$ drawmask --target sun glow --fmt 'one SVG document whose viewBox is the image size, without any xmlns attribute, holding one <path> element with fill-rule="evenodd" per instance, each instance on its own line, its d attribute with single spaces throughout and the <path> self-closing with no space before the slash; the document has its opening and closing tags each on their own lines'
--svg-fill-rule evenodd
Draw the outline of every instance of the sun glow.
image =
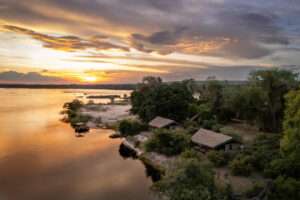
<svg viewBox="0 0 300 200">
<path fill-rule="evenodd" d="M 83 76 L 82 79 L 82 81 L 87 82 L 95 82 L 99 79 L 95 76 Z"/>
</svg>

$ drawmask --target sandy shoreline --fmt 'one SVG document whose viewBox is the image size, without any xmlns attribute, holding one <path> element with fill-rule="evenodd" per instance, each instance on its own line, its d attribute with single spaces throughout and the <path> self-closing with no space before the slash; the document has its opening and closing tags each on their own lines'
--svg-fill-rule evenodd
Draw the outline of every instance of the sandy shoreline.
<svg viewBox="0 0 300 200">
<path fill-rule="evenodd" d="M 101 119 L 101 124 L 105 125 L 106 124 L 113 124 L 121 120 L 129 118 L 133 118 L 134 116 L 130 114 L 131 105 L 97 105 L 93 104 L 95 105 L 85 105 L 80 111 L 81 114 L 86 115 L 92 117 L 92 120 L 89 121 L 87 125 L 91 128 L 97 128 L 96 123 L 95 125 L 95 120 L 100 119 Z"/>
</svg>

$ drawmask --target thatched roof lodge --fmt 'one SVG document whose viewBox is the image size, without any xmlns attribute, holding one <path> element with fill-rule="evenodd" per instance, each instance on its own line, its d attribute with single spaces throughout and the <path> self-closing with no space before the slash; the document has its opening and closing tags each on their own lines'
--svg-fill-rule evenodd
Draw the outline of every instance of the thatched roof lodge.
<svg viewBox="0 0 300 200">
<path fill-rule="evenodd" d="M 203 129 L 201 128 L 193 135 L 191 139 L 193 143 L 197 144 L 198 145 L 203 149 L 207 150 L 210 149 L 219 149 L 225 147 L 225 145 L 231 143 L 233 140 L 233 138 L 227 135 L 222 134 L 214 132 L 214 131 Z"/>
<path fill-rule="evenodd" d="M 158 116 L 156 117 L 152 120 L 149 122 L 149 126 L 153 128 L 166 128 L 177 125 L 177 123 L 173 120 L 166 118 Z"/>
</svg>

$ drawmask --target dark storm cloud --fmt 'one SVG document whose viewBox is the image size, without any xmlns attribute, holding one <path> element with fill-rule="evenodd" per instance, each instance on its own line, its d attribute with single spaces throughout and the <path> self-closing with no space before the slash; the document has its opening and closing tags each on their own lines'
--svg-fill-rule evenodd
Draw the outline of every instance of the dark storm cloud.
<svg viewBox="0 0 300 200">
<path fill-rule="evenodd" d="M 218 13 L 218 19 L 224 19 L 207 25 L 204 19 L 204 21 L 195 22 L 191 27 L 178 28 L 173 31 L 167 30 L 153 33 L 149 35 L 132 34 L 132 44 L 138 49 L 142 51 L 149 52 L 155 51 L 160 53 L 177 51 L 185 53 L 204 54 L 226 57 L 255 58 L 263 57 L 273 53 L 274 49 L 264 46 L 265 44 L 278 45 L 288 45 L 290 42 L 288 38 L 283 33 L 283 29 L 276 24 L 277 16 L 273 15 L 254 13 L 246 13 L 230 14 L 224 11 L 225 12 Z M 193 51 L 186 51 L 184 43 L 189 43 L 189 48 Z"/>
<path fill-rule="evenodd" d="M 64 83 L 67 81 L 65 80 L 60 78 L 49 76 L 44 76 L 37 72 L 34 72 L 22 73 L 14 71 L 6 71 L 0 73 L 0 82 L 5 83 L 47 83 Z"/>
<path fill-rule="evenodd" d="M 114 34 L 124 30 L 129 37 L 128 42 L 135 48 L 146 53 L 155 52 L 166 54 L 173 52 L 179 52 L 191 54 L 209 55 L 230 58 L 258 59 L 273 54 L 281 46 L 288 46 L 300 37 L 298 31 L 300 26 L 297 20 L 300 16 L 300 1 L 290 0 L 283 1 L 279 0 L 264 1 L 260 0 L 247 1 L 239 0 L 125 0 L 93 0 L 89 1 L 77 0 L 46 0 L 42 1 L 34 0 L 21 1 L 13 0 L 0 0 L 2 6 L 0 17 L 9 22 L 14 22 L 18 21 L 29 24 L 36 22 L 54 25 L 62 25 L 68 29 L 77 32 L 93 34 L 111 29 L 110 33 Z M 46 10 L 54 11 L 49 14 Z"/>
</svg>

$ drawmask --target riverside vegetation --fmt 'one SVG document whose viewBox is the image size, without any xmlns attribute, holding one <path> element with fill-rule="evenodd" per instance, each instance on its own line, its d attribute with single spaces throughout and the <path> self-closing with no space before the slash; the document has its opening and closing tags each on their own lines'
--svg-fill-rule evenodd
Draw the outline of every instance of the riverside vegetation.
<svg viewBox="0 0 300 200">
<path fill-rule="evenodd" d="M 122 121 L 119 127 L 120 133 L 125 136 L 139 134 L 140 131 L 147 129 L 146 124 L 157 115 L 175 120 L 183 127 L 177 130 L 158 129 L 154 131 L 154 136 L 143 145 L 145 152 L 155 152 L 176 158 L 171 170 L 165 172 L 160 180 L 154 183 L 153 188 L 164 198 L 172 200 L 209 200 L 252 199 L 250 198 L 277 200 L 300 200 L 300 95 L 298 74 L 280 69 L 253 71 L 249 76 L 249 80 L 244 84 L 231 84 L 225 81 L 208 81 L 204 83 L 199 83 L 192 80 L 170 83 L 164 83 L 160 78 L 152 77 L 146 77 L 131 94 L 132 112 L 138 116 L 138 120 Z M 200 127 L 202 127 L 226 134 L 230 134 L 244 145 L 244 149 L 236 152 L 212 151 L 205 154 L 196 151 L 190 141 L 191 135 Z M 229 169 L 229 176 L 244 177 L 250 178 L 258 177 L 251 188 L 238 195 L 234 193 L 233 189 L 240 186 L 227 183 L 221 185 L 215 180 L 218 169 Z"/>
</svg>

